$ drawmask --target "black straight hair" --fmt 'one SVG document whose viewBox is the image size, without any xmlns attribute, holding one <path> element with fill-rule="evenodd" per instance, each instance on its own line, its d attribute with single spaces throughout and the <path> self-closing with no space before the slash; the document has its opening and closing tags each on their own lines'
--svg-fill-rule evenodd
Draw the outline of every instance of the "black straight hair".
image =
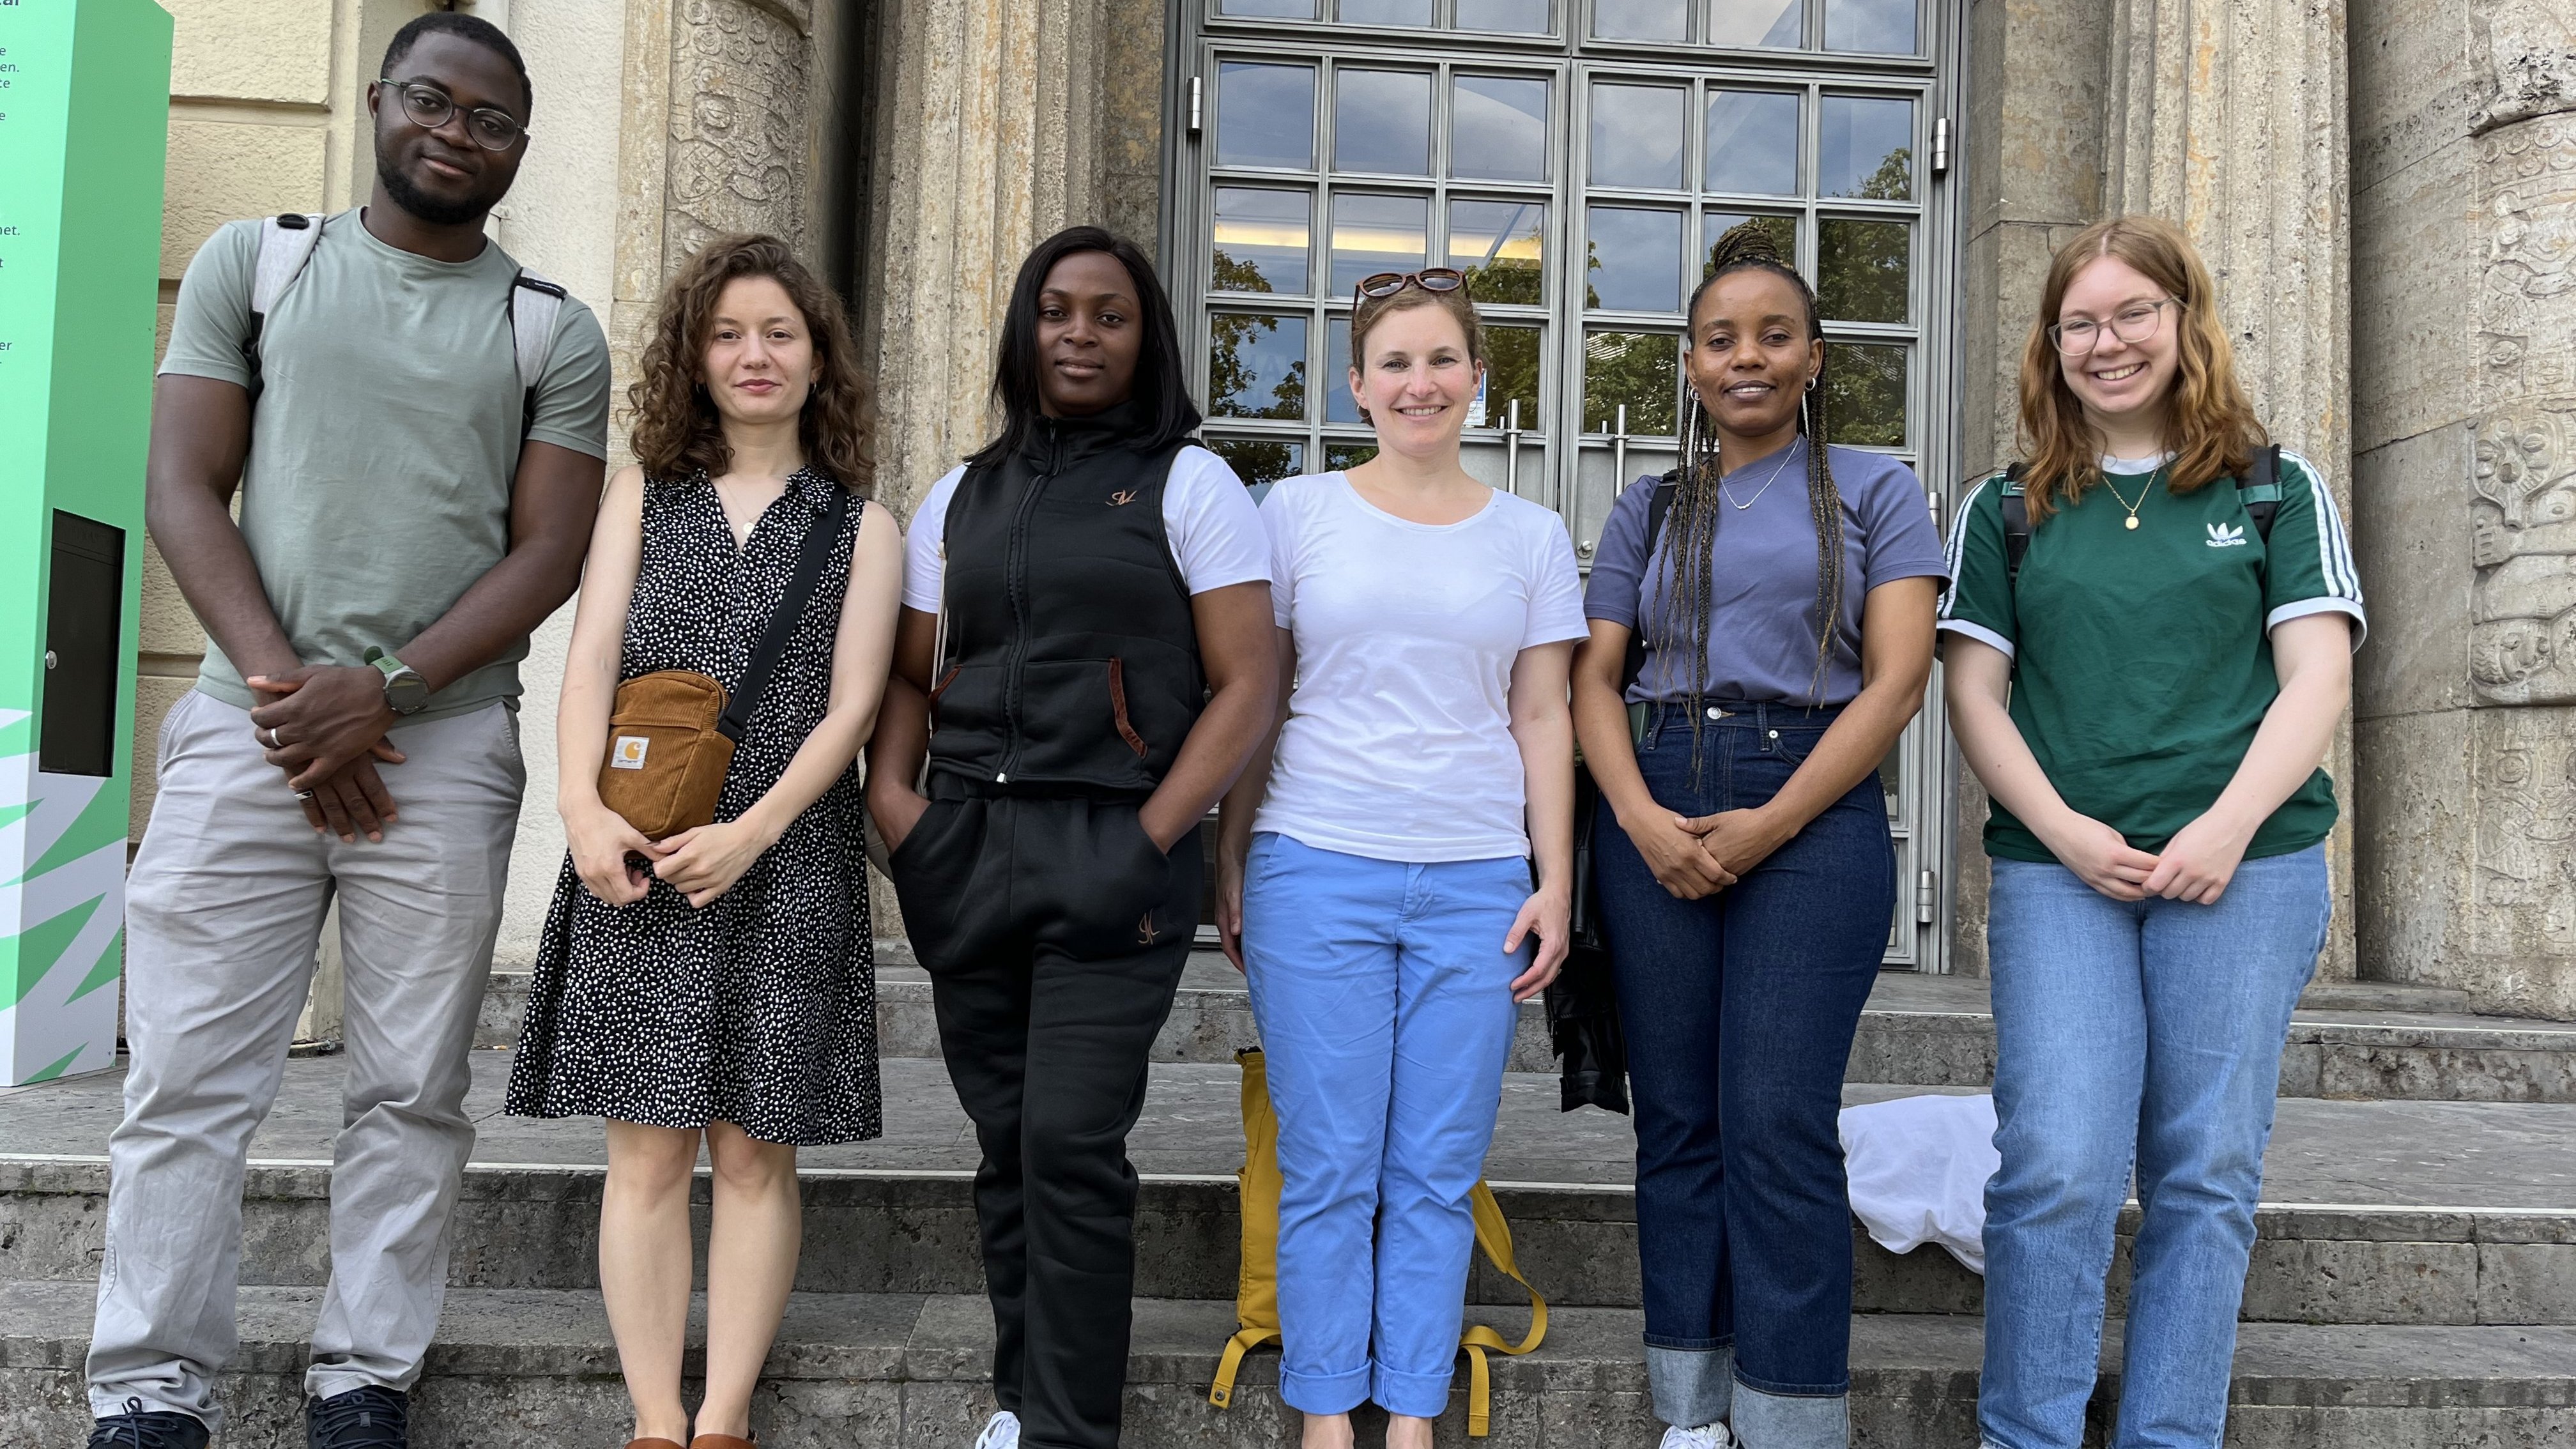
<svg viewBox="0 0 2576 1449">
<path fill-rule="evenodd" d="M 393 68 L 406 58 L 420 37 L 430 34 L 451 34 L 495 52 L 510 64 L 522 86 L 524 108 L 533 112 L 533 88 L 528 69 L 518 48 L 500 28 L 479 17 L 441 10 L 424 13 L 404 24 L 390 41 L 379 69 L 379 78 L 393 78 Z M 522 116 L 523 125 L 531 118 Z"/>
<path fill-rule="evenodd" d="M 1003 432 L 964 460 L 972 466 L 989 466 L 1024 448 L 1042 416 L 1038 322 L 1041 294 L 1051 270 L 1066 257 L 1088 252 L 1108 253 L 1126 268 L 1137 290 L 1144 333 L 1129 397 L 1149 414 L 1141 446 L 1149 452 L 1196 434 L 1204 418 L 1187 390 L 1187 371 L 1170 302 L 1149 258 L 1132 242 L 1095 226 L 1074 226 L 1039 242 L 1019 268 L 1004 321 L 992 393 L 1004 410 Z"/>
</svg>

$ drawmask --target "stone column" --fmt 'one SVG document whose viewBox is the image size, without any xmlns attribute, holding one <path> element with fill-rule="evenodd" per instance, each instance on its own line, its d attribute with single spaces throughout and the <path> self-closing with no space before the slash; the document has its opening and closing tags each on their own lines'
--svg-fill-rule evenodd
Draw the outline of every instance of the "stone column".
<svg viewBox="0 0 2576 1449">
<path fill-rule="evenodd" d="M 2110 45 L 2104 212 L 2154 214 L 2181 225 L 2199 247 L 2213 272 L 2241 373 L 2272 438 L 2317 463 L 2346 514 L 2351 512 L 2349 134 L 2343 0 L 2115 0 Z M 2349 979 L 2354 968 L 2351 732 L 2341 727 L 2327 763 L 2344 807 L 2329 845 L 2336 921 L 2318 972 L 2322 979 Z"/>
<path fill-rule="evenodd" d="M 2552 0 L 2365 0 L 2356 6 L 2356 101 L 2365 189 L 2357 220 L 2362 511 L 2355 542 L 2376 609 L 2394 626 L 2366 653 L 2359 710 L 2363 769 L 2361 955 L 2369 975 L 2465 989 L 2479 1008 L 2576 1019 L 2576 18 Z"/>
</svg>

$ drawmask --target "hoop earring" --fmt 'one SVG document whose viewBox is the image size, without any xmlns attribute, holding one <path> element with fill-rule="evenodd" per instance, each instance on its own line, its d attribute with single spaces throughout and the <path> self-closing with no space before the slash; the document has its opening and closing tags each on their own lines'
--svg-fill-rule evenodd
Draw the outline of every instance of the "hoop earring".
<svg viewBox="0 0 2576 1449">
<path fill-rule="evenodd" d="M 1818 385 L 1819 377 L 1815 376 L 1811 376 L 1806 382 L 1803 390 L 1808 393 L 1813 393 Z"/>
</svg>

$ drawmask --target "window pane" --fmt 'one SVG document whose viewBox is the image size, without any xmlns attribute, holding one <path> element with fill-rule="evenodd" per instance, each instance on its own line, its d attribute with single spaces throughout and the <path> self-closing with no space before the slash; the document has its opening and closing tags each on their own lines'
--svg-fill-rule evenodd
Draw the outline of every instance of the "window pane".
<svg viewBox="0 0 2576 1449">
<path fill-rule="evenodd" d="M 1229 17 L 1272 18 L 1311 20 L 1315 18 L 1314 0 L 1222 0 L 1218 13 Z"/>
<path fill-rule="evenodd" d="M 1245 484 L 1258 490 L 1285 477 L 1294 476 L 1303 471 L 1304 443 L 1292 440 L 1244 438 L 1208 438 L 1205 445 L 1228 465 Z"/>
<path fill-rule="evenodd" d="M 1910 54 L 1918 50 L 1916 0 L 1825 0 L 1825 49 Z"/>
<path fill-rule="evenodd" d="M 1596 84 L 1591 89 L 1590 142 L 1590 182 L 1595 185 L 1678 189 L 1683 184 L 1682 159 L 1687 92 L 1679 87 Z"/>
<path fill-rule="evenodd" d="M 1672 312 L 1680 306 L 1681 212 L 1595 206 L 1586 212 L 1589 242 L 1587 306 L 1598 308 Z"/>
<path fill-rule="evenodd" d="M 1770 235 L 1781 256 L 1795 261 L 1797 222 L 1793 217 L 1769 215 L 1755 216 L 1742 213 L 1709 211 L 1703 217 L 1703 238 L 1707 251 L 1702 263 L 1700 276 L 1704 279 L 1713 271 L 1717 245 L 1729 230 L 1747 221 L 1758 221 Z"/>
<path fill-rule="evenodd" d="M 1429 27 L 1433 20 L 1432 0 L 1338 0 L 1335 14 L 1345 24 Z"/>
<path fill-rule="evenodd" d="M 1802 0 L 1711 0 L 1708 41 L 1716 45 L 1747 48 L 1801 48 L 1804 37 L 1805 6 Z"/>
<path fill-rule="evenodd" d="M 1706 146 L 1706 187 L 1712 191 L 1789 196 L 1798 193 L 1799 97 L 1788 93 L 1714 90 L 1709 93 L 1705 124 Z"/>
<path fill-rule="evenodd" d="M 1374 443 L 1328 441 L 1325 448 L 1327 471 L 1346 471 L 1374 458 L 1378 450 Z"/>
<path fill-rule="evenodd" d="M 1431 116 L 1431 76 L 1426 72 L 1341 69 L 1336 72 L 1334 169 L 1415 175 L 1428 175 Z"/>
<path fill-rule="evenodd" d="M 1218 186 L 1214 193 L 1212 284 L 1215 290 L 1304 294 L 1308 289 L 1312 197 L 1308 192 Z"/>
<path fill-rule="evenodd" d="M 1913 103 L 1910 99 L 1827 95 L 1821 99 L 1818 195 L 1897 200 L 1912 198 L 1911 150 L 1914 136 Z"/>
<path fill-rule="evenodd" d="M 1828 343 L 1824 386 L 1820 389 L 1826 404 L 1826 437 L 1831 443 L 1885 447 L 1906 446 L 1906 394 L 1907 350 L 1902 346 Z"/>
<path fill-rule="evenodd" d="M 1220 312 L 1211 314 L 1210 413 L 1215 416 L 1292 419 L 1305 416 L 1307 321 L 1306 317 Z"/>
<path fill-rule="evenodd" d="M 1551 8 L 1548 0 L 1456 0 L 1456 24 L 1459 29 L 1474 31 L 1547 33 L 1551 28 Z"/>
<path fill-rule="evenodd" d="M 1542 300 L 1542 251 L 1546 204 L 1538 201 L 1513 202 L 1457 200 L 1449 205 L 1448 264 L 1468 275 L 1472 300 L 1481 303 L 1539 304 Z"/>
<path fill-rule="evenodd" d="M 1339 193 L 1333 198 L 1332 289 L 1337 296 L 1349 298 L 1360 281 L 1377 272 L 1415 272 L 1428 263 L 1428 197 Z"/>
<path fill-rule="evenodd" d="M 1817 291 L 1826 316 L 1836 320 L 1903 324 L 1910 316 L 1908 284 L 1910 225 L 1902 221 L 1826 219 L 1819 222 Z"/>
<path fill-rule="evenodd" d="M 1609 39 L 1680 40 L 1685 38 L 1687 26 L 1685 0 L 1596 0 L 1594 12 L 1594 35 Z"/>
<path fill-rule="evenodd" d="M 1217 162 L 1223 166 L 1265 166 L 1312 169 L 1314 161 L 1313 122 L 1316 78 L 1313 67 L 1226 62 L 1219 67 Z"/>
<path fill-rule="evenodd" d="M 1324 419 L 1329 424 L 1360 424 L 1362 420 L 1348 381 L 1351 364 L 1351 328 L 1349 315 L 1337 315 L 1329 320 L 1326 352 L 1319 380 L 1324 400 Z"/>
<path fill-rule="evenodd" d="M 1483 330 L 1488 365 L 1485 386 L 1467 421 L 1470 427 L 1503 428 L 1511 418 L 1511 405 L 1517 400 L 1519 426 L 1525 431 L 1545 431 L 1537 405 L 1543 330 L 1535 326 L 1487 326 Z"/>
<path fill-rule="evenodd" d="M 1540 181 L 1547 177 L 1547 128 L 1550 82 L 1542 78 L 1457 75 L 1453 81 L 1450 175 L 1459 177 Z"/>
<path fill-rule="evenodd" d="M 1584 429 L 1590 432 L 1608 432 L 1615 426 L 1619 407 L 1625 404 L 1627 429 L 1630 435 L 1671 436 L 1675 431 L 1679 385 L 1678 338 L 1670 334 L 1595 332 L 1585 338 Z"/>
</svg>

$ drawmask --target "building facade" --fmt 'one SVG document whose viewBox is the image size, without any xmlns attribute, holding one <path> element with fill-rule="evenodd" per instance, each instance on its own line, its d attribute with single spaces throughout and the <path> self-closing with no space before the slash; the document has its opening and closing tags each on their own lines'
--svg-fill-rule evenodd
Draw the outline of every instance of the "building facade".
<svg viewBox="0 0 2576 1449">
<path fill-rule="evenodd" d="M 1470 268 L 1493 325 L 1493 365 L 1468 452 L 1483 477 L 1558 510 L 1586 556 L 1619 481 L 1669 465 L 1678 410 L 1680 305 L 1720 230 L 1750 216 L 1779 228 L 1824 300 L 1834 441 L 1892 451 L 1916 467 L 1943 519 L 1964 483 L 2012 453 L 2014 377 L 2051 247 L 2102 215 L 2147 210 L 2182 223 L 2209 256 L 2244 370 L 2273 436 L 2322 464 L 2349 516 L 2374 616 L 2351 725 L 2335 746 L 2337 924 L 2322 975 L 2458 988 L 2477 1009 L 2576 1019 L 2576 20 L 2560 0 L 777 0 L 773 0 L 459 0 L 515 34 L 535 75 L 534 145 L 497 236 L 600 310 L 624 371 L 662 280 L 707 235 L 744 228 L 784 234 L 848 289 L 881 385 L 879 496 L 902 510 L 986 434 L 994 331 L 1019 256 L 1062 224 L 1099 222 L 1159 253 L 1211 418 L 1205 436 L 1250 481 L 1346 462 L 1369 442 L 1338 384 L 1353 279 L 1426 262 Z M 362 200 L 370 173 L 362 91 L 386 39 L 422 0 L 165 0 L 178 19 L 163 301 L 200 239 L 226 218 Z M 1888 934 L 1891 967 L 1983 971 L 1983 806 L 1933 708 L 1882 766 L 1908 890 Z M 529 956 L 562 848 L 550 807 L 552 695 L 568 614 L 549 624 L 527 669 L 531 776 L 502 959 Z M 155 561 L 145 615 L 137 833 L 158 713 L 188 685 L 204 640 Z"/>
</svg>

